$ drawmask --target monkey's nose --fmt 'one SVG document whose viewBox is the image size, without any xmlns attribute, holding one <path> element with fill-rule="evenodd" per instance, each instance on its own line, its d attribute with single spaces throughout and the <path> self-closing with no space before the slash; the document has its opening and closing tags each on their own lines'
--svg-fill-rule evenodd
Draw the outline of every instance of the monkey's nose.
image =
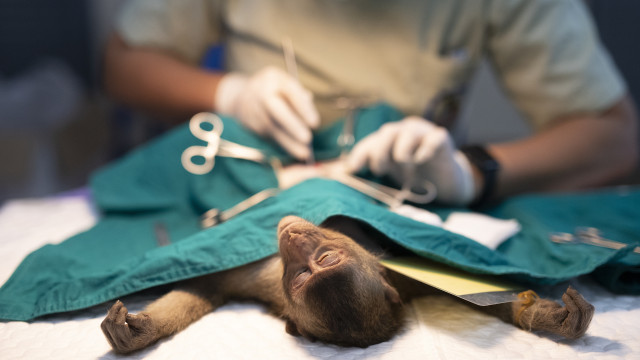
<svg viewBox="0 0 640 360">
<path fill-rule="evenodd" d="M 299 233 L 292 229 L 291 231 L 287 230 L 284 231 L 280 239 L 280 245 L 285 246 L 288 250 L 289 254 L 296 254 L 293 256 L 300 257 L 307 257 L 314 247 L 313 244 L 308 237 L 304 234 Z"/>
<path fill-rule="evenodd" d="M 290 225 L 299 222 L 306 222 L 305 220 L 299 217 L 291 215 L 282 218 L 279 223 L 277 231 L 278 237 L 282 236 L 282 232 Z"/>
</svg>

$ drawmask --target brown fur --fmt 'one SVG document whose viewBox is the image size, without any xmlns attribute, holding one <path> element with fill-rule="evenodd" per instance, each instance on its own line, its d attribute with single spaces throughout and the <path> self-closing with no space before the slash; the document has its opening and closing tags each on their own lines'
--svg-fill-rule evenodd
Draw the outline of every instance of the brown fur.
<svg viewBox="0 0 640 360">
<path fill-rule="evenodd" d="M 151 304 L 140 315 L 129 314 L 122 302 L 116 301 L 100 326 L 115 352 L 127 353 L 141 349 L 165 337 L 178 332 L 231 299 L 253 299 L 267 304 L 272 312 L 286 320 L 286 331 L 290 334 L 339 345 L 364 347 L 388 340 L 402 328 L 403 318 L 401 295 L 404 300 L 428 293 L 430 288 L 394 273 L 387 274 L 374 255 L 351 239 L 370 240 L 371 234 L 352 224 L 339 221 L 318 227 L 300 218 L 289 216 L 282 219 L 278 227 L 279 255 L 234 269 L 189 280 Z M 481 308 L 526 330 L 542 330 L 572 338 L 583 335 L 589 324 L 594 310 L 575 289 L 569 288 L 563 297 L 566 307 L 549 300 L 527 298 L 517 302 Z M 329 228 L 339 228 L 340 232 Z"/>
</svg>

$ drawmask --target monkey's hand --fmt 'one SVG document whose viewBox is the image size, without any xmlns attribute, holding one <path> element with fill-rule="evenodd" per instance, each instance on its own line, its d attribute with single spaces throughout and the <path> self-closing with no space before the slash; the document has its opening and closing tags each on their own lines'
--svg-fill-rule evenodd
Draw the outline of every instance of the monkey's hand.
<svg viewBox="0 0 640 360">
<path fill-rule="evenodd" d="M 565 307 L 556 302 L 549 300 L 537 298 L 533 292 L 524 292 L 523 300 L 514 303 L 513 309 L 514 313 L 514 323 L 521 328 L 528 330 L 541 330 L 560 335 L 570 339 L 576 339 L 583 335 L 586 331 L 590 323 L 594 313 L 595 307 L 589 303 L 573 288 L 570 286 L 562 297 Z M 534 297 L 529 297 L 532 293 Z"/>
<path fill-rule="evenodd" d="M 158 340 L 158 332 L 149 315 L 143 313 L 138 315 L 130 314 L 122 302 L 118 300 L 110 309 L 107 315 L 101 324 L 101 328 L 105 336 L 115 352 L 123 354 L 139 350 L 149 345 Z"/>
</svg>

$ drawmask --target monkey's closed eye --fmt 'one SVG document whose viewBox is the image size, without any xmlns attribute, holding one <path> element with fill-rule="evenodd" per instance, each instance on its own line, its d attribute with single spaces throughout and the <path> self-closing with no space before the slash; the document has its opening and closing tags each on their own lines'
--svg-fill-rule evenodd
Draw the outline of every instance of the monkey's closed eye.
<svg viewBox="0 0 640 360">
<path fill-rule="evenodd" d="M 331 252 L 324 252 L 317 261 L 318 264 L 324 267 L 327 267 L 335 264 L 339 262 L 340 258 L 337 253 Z"/>
<path fill-rule="evenodd" d="M 310 270 L 307 268 L 297 274 L 292 282 L 292 289 L 296 289 L 303 285 L 310 275 Z"/>
</svg>

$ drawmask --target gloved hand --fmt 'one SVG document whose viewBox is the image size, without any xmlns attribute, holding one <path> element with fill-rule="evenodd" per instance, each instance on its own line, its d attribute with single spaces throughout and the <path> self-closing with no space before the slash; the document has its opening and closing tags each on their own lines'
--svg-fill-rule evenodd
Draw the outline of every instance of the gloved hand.
<svg viewBox="0 0 640 360">
<path fill-rule="evenodd" d="M 437 190 L 437 201 L 449 205 L 468 205 L 474 198 L 475 194 L 474 183 L 471 165 L 463 154 L 455 149 L 451 138 L 447 130 L 419 117 L 413 116 L 398 122 L 385 124 L 378 130 L 365 138 L 355 145 L 347 160 L 347 170 L 354 172 L 366 166 L 377 176 L 388 174 L 401 185 L 408 181 L 414 186 L 425 180 L 432 182 Z M 403 171 L 407 166 L 416 166 L 411 172 Z M 404 179 L 409 173 L 413 173 L 412 179 Z"/>
<path fill-rule="evenodd" d="M 259 135 L 274 139 L 280 146 L 297 159 L 308 159 L 311 155 L 309 147 L 312 139 L 311 129 L 317 128 L 319 124 L 319 115 L 313 103 L 312 94 L 301 86 L 297 80 L 282 70 L 274 67 L 268 67 L 249 77 L 236 73 L 229 73 L 222 78 L 215 95 L 215 108 L 217 112 L 233 116 L 239 120 L 243 125 Z"/>
</svg>

